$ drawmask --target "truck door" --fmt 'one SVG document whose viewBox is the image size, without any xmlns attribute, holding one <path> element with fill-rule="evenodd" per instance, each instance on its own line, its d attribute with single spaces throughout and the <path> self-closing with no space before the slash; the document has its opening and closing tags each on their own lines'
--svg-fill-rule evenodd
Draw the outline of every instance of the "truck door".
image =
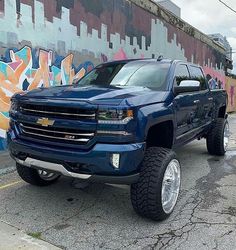
<svg viewBox="0 0 236 250">
<path fill-rule="evenodd" d="M 175 97 L 173 102 L 175 113 L 176 122 L 177 126 L 176 131 L 176 142 L 177 144 L 191 139 L 192 134 L 191 132 L 194 128 L 194 123 L 197 123 L 197 114 L 199 106 L 199 93 L 197 92 L 189 92 L 187 93 L 183 93 L 179 94 Z M 174 86 L 179 86 L 180 82 L 183 80 L 189 80 L 190 78 L 190 74 L 188 68 L 186 64 L 178 64 L 176 67 L 174 77 Z"/>
<path fill-rule="evenodd" d="M 209 89 L 208 84 L 201 68 L 193 65 L 189 65 L 189 68 L 191 79 L 200 81 L 201 85 L 201 88 L 197 96 L 196 96 L 199 103 L 198 113 L 197 111 L 196 117 L 198 121 L 194 126 L 195 128 L 202 127 L 203 127 L 211 122 L 212 117 L 213 105 L 213 98 Z"/>
</svg>

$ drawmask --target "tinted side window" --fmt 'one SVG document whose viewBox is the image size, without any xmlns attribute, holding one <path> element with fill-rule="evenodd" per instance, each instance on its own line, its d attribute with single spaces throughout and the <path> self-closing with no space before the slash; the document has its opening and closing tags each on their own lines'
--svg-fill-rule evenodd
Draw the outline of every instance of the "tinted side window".
<svg viewBox="0 0 236 250">
<path fill-rule="evenodd" d="M 200 81 L 201 85 L 201 90 L 207 89 L 207 85 L 206 80 L 202 71 L 201 68 L 194 66 L 189 66 L 190 73 L 191 77 L 192 80 L 196 80 Z"/>
<path fill-rule="evenodd" d="M 186 80 L 190 79 L 189 71 L 188 70 L 187 65 L 181 64 L 179 65 L 177 65 L 175 72 L 175 85 L 179 86 L 179 85 L 182 80 Z"/>
</svg>

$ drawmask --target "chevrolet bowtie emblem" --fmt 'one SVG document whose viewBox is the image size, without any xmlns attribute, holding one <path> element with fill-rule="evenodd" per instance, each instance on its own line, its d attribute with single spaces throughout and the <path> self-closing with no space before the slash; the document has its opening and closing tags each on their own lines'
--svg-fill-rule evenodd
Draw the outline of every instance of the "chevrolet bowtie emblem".
<svg viewBox="0 0 236 250">
<path fill-rule="evenodd" d="M 54 120 L 50 120 L 47 118 L 41 118 L 37 120 L 37 124 L 41 124 L 40 125 L 45 127 L 52 126 L 53 125 L 55 121 Z"/>
</svg>

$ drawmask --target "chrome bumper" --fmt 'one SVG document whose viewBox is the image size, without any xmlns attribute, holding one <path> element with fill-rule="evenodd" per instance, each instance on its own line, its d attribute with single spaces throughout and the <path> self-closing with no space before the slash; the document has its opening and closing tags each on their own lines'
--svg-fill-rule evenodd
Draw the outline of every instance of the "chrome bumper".
<svg viewBox="0 0 236 250">
<path fill-rule="evenodd" d="M 58 173 L 65 176 L 86 180 L 90 182 L 108 183 L 113 184 L 130 184 L 135 183 L 138 181 L 139 177 L 139 173 L 123 176 L 116 176 L 92 175 L 75 173 L 68 171 L 63 165 L 44 161 L 39 160 L 28 157 L 24 160 L 22 160 L 13 156 L 12 156 L 15 161 L 20 164 L 30 168 L 41 169 L 49 171 Z"/>
<path fill-rule="evenodd" d="M 17 163 L 18 163 L 27 167 L 37 168 L 46 170 L 59 173 L 62 175 L 75 178 L 84 179 L 88 179 L 92 176 L 91 175 L 85 174 L 81 174 L 70 172 L 66 169 L 63 165 L 49 162 L 39 160 L 28 157 L 23 161 L 15 157 L 14 158 Z"/>
</svg>

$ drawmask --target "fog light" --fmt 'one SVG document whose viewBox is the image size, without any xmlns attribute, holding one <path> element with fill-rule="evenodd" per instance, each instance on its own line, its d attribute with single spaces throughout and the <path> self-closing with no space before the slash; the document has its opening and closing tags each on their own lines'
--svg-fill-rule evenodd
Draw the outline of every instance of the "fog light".
<svg viewBox="0 0 236 250">
<path fill-rule="evenodd" d="M 114 167 L 114 168 L 118 169 L 119 168 L 120 158 L 120 154 L 112 154 L 111 157 L 111 162 Z"/>
</svg>

